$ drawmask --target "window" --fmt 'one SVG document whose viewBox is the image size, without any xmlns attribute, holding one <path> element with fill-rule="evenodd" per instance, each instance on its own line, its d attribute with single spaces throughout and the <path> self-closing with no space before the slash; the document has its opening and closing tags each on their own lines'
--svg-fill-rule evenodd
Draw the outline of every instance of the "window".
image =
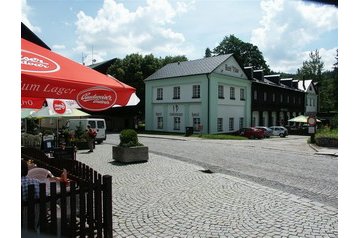
<svg viewBox="0 0 358 238">
<path fill-rule="evenodd" d="M 290 97 L 291 96 L 287 95 L 287 103 L 291 102 L 290 101 Z"/>
<path fill-rule="evenodd" d="M 232 131 L 234 130 L 234 118 L 229 118 L 229 130 Z"/>
<path fill-rule="evenodd" d="M 272 102 L 275 102 L 275 93 L 273 93 L 272 96 Z"/>
<path fill-rule="evenodd" d="M 301 104 L 301 98 L 299 96 L 298 100 L 298 104 Z"/>
<path fill-rule="evenodd" d="M 157 117 L 157 129 L 163 129 L 163 117 Z"/>
<path fill-rule="evenodd" d="M 313 98 L 313 106 L 315 106 L 315 100 Z"/>
<path fill-rule="evenodd" d="M 104 129 L 105 128 L 104 123 L 104 121 L 97 121 L 97 128 L 100 129 Z"/>
<path fill-rule="evenodd" d="M 180 99 L 180 87 L 178 86 L 176 87 L 174 87 L 174 93 L 173 91 L 174 96 L 173 99 Z"/>
<path fill-rule="evenodd" d="M 254 90 L 254 100 L 257 100 L 257 92 L 258 91 Z"/>
<path fill-rule="evenodd" d="M 163 88 L 157 88 L 157 100 L 163 100 Z"/>
<path fill-rule="evenodd" d="M 293 96 L 293 104 L 297 103 L 296 102 L 296 98 L 297 97 Z"/>
<path fill-rule="evenodd" d="M 220 99 L 224 99 L 224 87 L 221 85 L 219 85 L 218 88 L 218 98 Z"/>
<path fill-rule="evenodd" d="M 180 117 L 174 117 L 174 130 L 180 130 Z"/>
<path fill-rule="evenodd" d="M 193 126 L 195 131 L 200 131 L 200 118 L 193 118 Z"/>
<path fill-rule="evenodd" d="M 231 100 L 235 100 L 235 88 L 234 87 L 230 87 L 230 98 Z"/>
<path fill-rule="evenodd" d="M 242 88 L 240 88 L 240 100 L 243 101 L 245 100 L 245 90 Z"/>
<path fill-rule="evenodd" d="M 223 131 L 223 118 L 217 118 L 217 131 L 219 132 Z"/>
<path fill-rule="evenodd" d="M 239 122 L 239 128 L 243 128 L 244 126 L 244 118 L 242 117 L 240 117 Z"/>
<path fill-rule="evenodd" d="M 282 104 L 283 100 L 283 96 L 284 95 L 280 94 L 280 101 Z"/>
<path fill-rule="evenodd" d="M 200 98 L 200 85 L 193 85 L 193 94 L 192 98 Z"/>
<path fill-rule="evenodd" d="M 263 97 L 264 95 L 264 101 L 268 100 L 267 99 L 267 92 L 264 92 Z"/>
</svg>

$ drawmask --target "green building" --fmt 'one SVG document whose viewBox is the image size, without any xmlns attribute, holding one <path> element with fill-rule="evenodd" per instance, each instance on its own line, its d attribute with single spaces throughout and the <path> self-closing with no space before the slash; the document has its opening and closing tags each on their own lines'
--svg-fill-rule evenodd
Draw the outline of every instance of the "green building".
<svg viewBox="0 0 358 238">
<path fill-rule="evenodd" d="M 198 132 L 210 134 L 233 132 L 243 127 L 250 126 L 251 118 L 251 82 L 232 54 L 227 54 L 190 61 L 167 64 L 149 77 L 145 79 L 145 88 L 146 92 L 145 105 L 145 129 L 152 131 L 179 132 L 184 133 L 188 127 L 193 127 L 194 133 Z"/>
</svg>

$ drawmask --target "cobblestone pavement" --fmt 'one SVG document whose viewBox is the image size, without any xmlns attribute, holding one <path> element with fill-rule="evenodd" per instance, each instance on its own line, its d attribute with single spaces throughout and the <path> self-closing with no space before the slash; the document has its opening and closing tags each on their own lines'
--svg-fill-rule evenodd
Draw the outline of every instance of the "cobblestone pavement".
<svg viewBox="0 0 358 238">
<path fill-rule="evenodd" d="M 112 145 L 106 144 L 96 145 L 95 153 L 88 153 L 84 151 L 78 151 L 77 156 L 78 160 L 87 164 L 102 174 L 108 174 L 113 176 L 113 221 L 114 237 L 274 237 L 338 237 L 337 209 L 314 201 L 296 196 L 276 189 L 270 188 L 232 176 L 216 173 L 211 174 L 202 172 L 202 168 L 195 165 L 158 155 L 150 154 L 148 162 L 125 165 L 116 163 L 112 159 Z"/>
</svg>

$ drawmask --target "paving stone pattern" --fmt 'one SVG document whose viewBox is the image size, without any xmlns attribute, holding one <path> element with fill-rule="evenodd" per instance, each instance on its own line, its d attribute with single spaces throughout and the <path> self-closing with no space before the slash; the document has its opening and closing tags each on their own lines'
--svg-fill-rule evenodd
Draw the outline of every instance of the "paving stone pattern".
<svg viewBox="0 0 358 238">
<path fill-rule="evenodd" d="M 112 160 L 112 146 L 107 144 L 97 145 L 93 154 L 79 151 L 77 155 L 78 160 L 87 164 L 102 174 L 108 174 L 113 176 L 113 230 L 114 237 L 231 237 L 338 237 L 337 209 L 332 207 L 275 189 L 267 187 L 232 176 L 216 173 L 203 173 L 201 167 L 155 154 L 150 154 L 148 162 L 127 165 L 119 164 Z"/>
</svg>

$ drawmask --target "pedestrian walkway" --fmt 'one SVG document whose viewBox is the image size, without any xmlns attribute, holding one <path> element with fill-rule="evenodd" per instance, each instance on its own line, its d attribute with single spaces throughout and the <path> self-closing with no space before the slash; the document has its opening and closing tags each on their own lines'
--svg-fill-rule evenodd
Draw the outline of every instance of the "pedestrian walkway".
<svg viewBox="0 0 358 238">
<path fill-rule="evenodd" d="M 114 237 L 274 237 L 338 237 L 337 209 L 329 206 L 238 178 L 222 174 L 201 172 L 202 168 L 194 165 L 154 154 L 150 154 L 148 162 L 127 165 L 119 164 L 112 160 L 112 146 L 108 144 L 97 145 L 93 153 L 86 153 L 86 151 L 79 151 L 77 155 L 78 160 L 87 164 L 102 174 L 108 174 L 113 176 L 113 221 Z"/>
</svg>

